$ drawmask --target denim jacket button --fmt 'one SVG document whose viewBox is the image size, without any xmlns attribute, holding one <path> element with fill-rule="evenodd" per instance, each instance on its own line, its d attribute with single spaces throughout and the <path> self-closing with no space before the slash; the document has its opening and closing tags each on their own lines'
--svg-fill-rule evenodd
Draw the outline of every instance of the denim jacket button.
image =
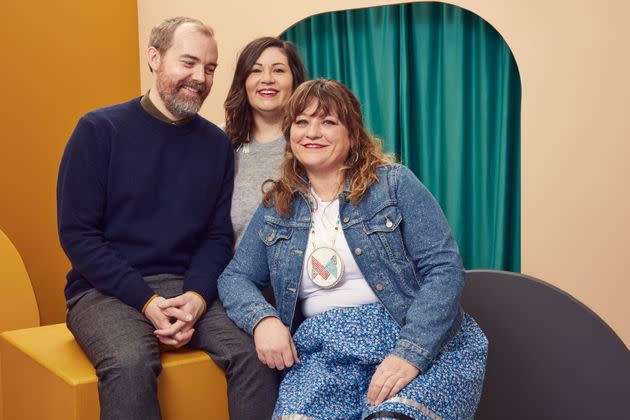
<svg viewBox="0 0 630 420">
<path fill-rule="evenodd" d="M 391 228 L 393 226 L 393 222 L 388 218 L 386 218 L 386 222 L 385 225 L 387 228 Z"/>
<path fill-rule="evenodd" d="M 350 219 L 347 215 L 346 217 L 343 218 L 343 223 L 348 223 Z"/>
<path fill-rule="evenodd" d="M 380 283 L 377 283 L 375 286 L 376 290 L 379 291 L 379 292 L 384 290 L 384 286 Z"/>
<path fill-rule="evenodd" d="M 268 240 L 269 242 L 273 240 L 275 236 L 275 233 L 273 232 L 269 234 L 267 238 L 267 242 Z"/>
<path fill-rule="evenodd" d="M 355 255 L 359 256 L 363 253 L 362 252 L 361 248 L 356 248 L 354 251 Z"/>
</svg>

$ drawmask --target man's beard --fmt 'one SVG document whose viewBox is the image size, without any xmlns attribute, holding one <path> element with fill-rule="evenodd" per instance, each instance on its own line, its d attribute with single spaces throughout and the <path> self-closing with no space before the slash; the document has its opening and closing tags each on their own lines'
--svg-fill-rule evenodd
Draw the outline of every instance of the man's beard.
<svg viewBox="0 0 630 420">
<path fill-rule="evenodd" d="M 187 80 L 176 81 L 170 78 L 161 70 L 157 75 L 157 90 L 168 111 L 176 117 L 181 119 L 190 117 L 194 115 L 198 112 L 209 92 L 204 83 Z M 193 88 L 198 91 L 199 95 L 190 95 L 180 91 L 187 87 Z"/>
</svg>

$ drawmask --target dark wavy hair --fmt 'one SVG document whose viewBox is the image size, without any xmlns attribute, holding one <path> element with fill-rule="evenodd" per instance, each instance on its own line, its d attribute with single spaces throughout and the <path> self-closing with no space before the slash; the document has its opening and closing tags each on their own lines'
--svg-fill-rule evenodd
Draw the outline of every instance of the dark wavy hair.
<svg viewBox="0 0 630 420">
<path fill-rule="evenodd" d="M 273 37 L 262 37 L 252 41 L 246 45 L 239 55 L 232 83 L 224 104 L 225 112 L 226 134 L 231 140 L 235 149 L 247 140 L 253 124 L 253 118 L 251 106 L 249 105 L 245 85 L 246 80 L 250 73 L 253 66 L 265 49 L 274 47 L 282 50 L 286 56 L 293 79 L 293 92 L 306 78 L 306 71 L 296 49 L 295 45 L 290 42 Z"/>
<path fill-rule="evenodd" d="M 277 181 L 267 180 L 264 185 L 263 204 L 268 207 L 274 206 L 281 215 L 289 217 L 292 211 L 293 196 L 296 190 L 308 195 L 308 188 L 305 182 L 306 172 L 303 166 L 291 151 L 290 131 L 295 119 L 299 115 L 314 101 L 317 105 L 313 115 L 327 115 L 336 114 L 340 122 L 347 128 L 350 141 L 350 149 L 344 165 L 341 169 L 350 182 L 350 192 L 347 197 L 356 206 L 372 184 L 378 180 L 377 171 L 378 167 L 394 162 L 393 156 L 384 153 L 381 140 L 369 134 L 364 124 L 361 112 L 361 104 L 352 91 L 338 81 L 327 79 L 314 79 L 300 85 L 294 92 L 285 106 L 285 112 L 282 127 L 287 143 L 283 162 L 280 169 L 280 177 Z"/>
</svg>

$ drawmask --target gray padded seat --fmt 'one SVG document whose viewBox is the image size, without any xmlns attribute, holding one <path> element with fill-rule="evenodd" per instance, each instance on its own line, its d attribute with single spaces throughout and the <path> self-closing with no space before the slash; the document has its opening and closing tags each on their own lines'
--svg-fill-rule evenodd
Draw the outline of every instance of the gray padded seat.
<svg viewBox="0 0 630 420">
<path fill-rule="evenodd" d="M 591 310 L 561 290 L 540 280 L 521 274 L 488 270 L 467 271 L 462 303 L 465 310 L 475 318 L 489 339 L 489 356 L 483 392 L 476 419 L 480 420 L 499 419 L 505 420 L 532 419 L 630 419 L 630 352 L 613 330 Z"/>
</svg>

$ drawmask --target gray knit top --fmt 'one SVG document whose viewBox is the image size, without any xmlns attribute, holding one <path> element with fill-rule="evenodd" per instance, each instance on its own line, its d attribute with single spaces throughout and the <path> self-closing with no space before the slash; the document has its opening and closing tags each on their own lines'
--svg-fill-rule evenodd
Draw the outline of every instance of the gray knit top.
<svg viewBox="0 0 630 420">
<path fill-rule="evenodd" d="M 277 179 L 279 175 L 279 168 L 282 163 L 286 142 L 283 136 L 269 143 L 260 143 L 252 138 L 248 144 L 243 144 L 235 153 L 235 171 L 234 188 L 231 211 L 231 218 L 234 230 L 235 244 L 235 250 L 241 240 L 250 220 L 261 201 L 262 197 L 261 184 L 268 179 Z"/>
</svg>

